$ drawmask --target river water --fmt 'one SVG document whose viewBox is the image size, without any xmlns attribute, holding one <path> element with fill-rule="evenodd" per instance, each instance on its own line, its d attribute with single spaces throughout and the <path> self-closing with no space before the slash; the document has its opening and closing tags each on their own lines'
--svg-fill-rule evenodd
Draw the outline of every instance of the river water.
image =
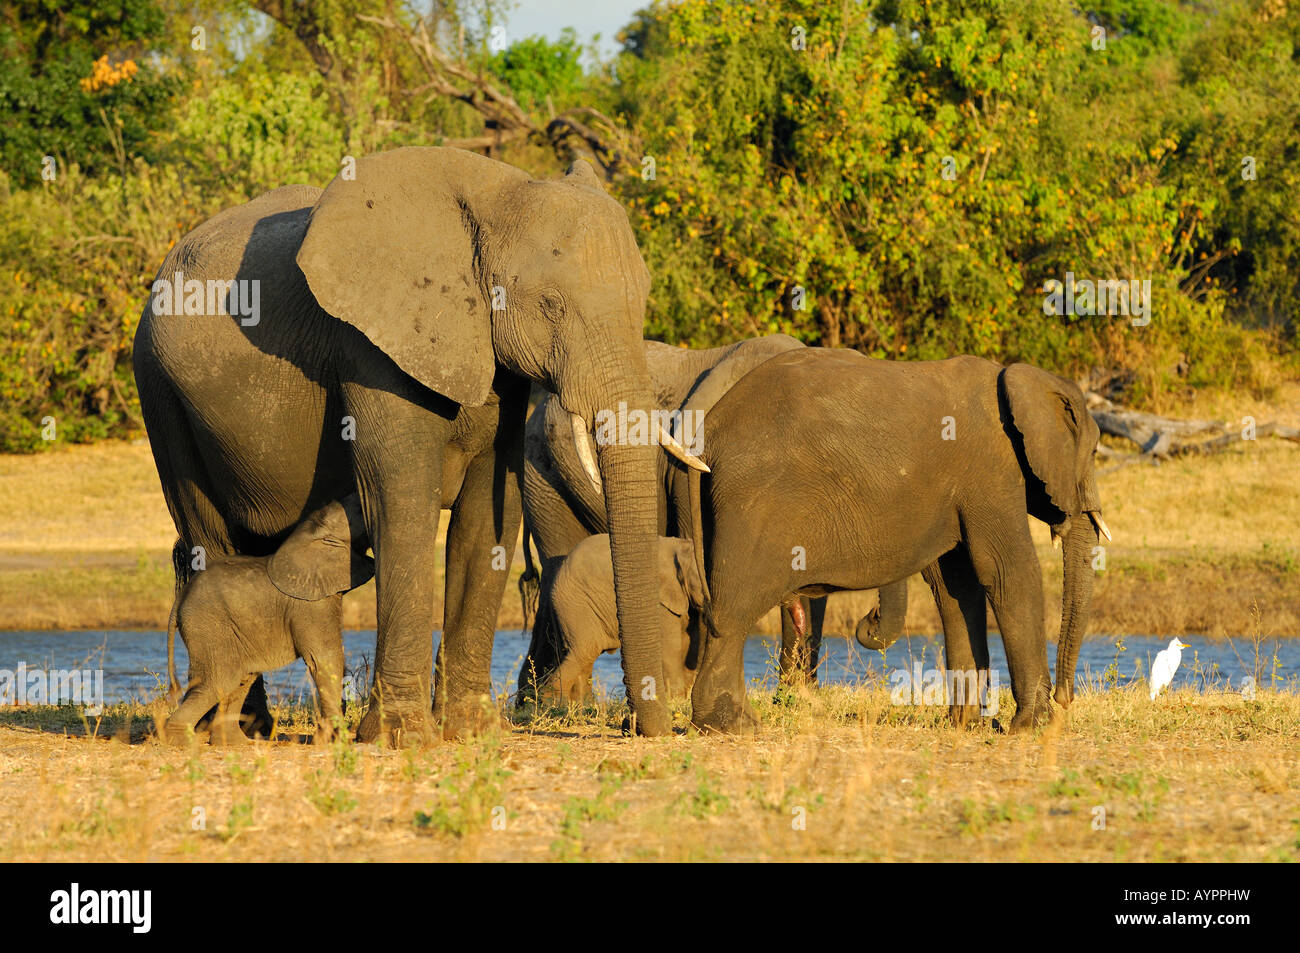
<svg viewBox="0 0 1300 953">
<path fill-rule="evenodd" d="M 165 632 L 144 631 L 0 632 L 0 690 L 8 689 L 6 676 L 24 663 L 29 674 L 36 670 L 103 670 L 103 701 L 150 700 L 166 682 Z M 942 657 L 942 638 L 914 636 L 899 641 L 884 654 L 862 650 L 852 639 L 827 638 L 819 673 L 822 684 L 852 684 L 882 676 L 902 680 L 893 673 L 931 670 Z M 1254 646 L 1247 639 L 1213 641 L 1195 636 L 1182 637 L 1192 647 L 1184 651 L 1173 686 L 1220 691 L 1238 689 L 1257 672 Z M 1123 636 L 1123 651 L 1117 650 L 1115 637 L 1089 638 L 1082 646 L 1075 683 L 1097 685 L 1109 669 L 1117 674 L 1120 685 L 1145 678 L 1155 654 L 1168 645 L 1168 638 Z M 1269 640 L 1260 650 L 1260 686 L 1300 691 L 1300 639 Z M 493 689 L 500 694 L 514 691 L 518 671 L 529 644 L 526 633 L 505 630 L 496 633 L 492 670 Z M 744 668 L 752 686 L 775 685 L 777 638 L 755 636 L 746 643 Z M 268 675 L 267 690 L 273 700 L 310 702 L 313 693 L 302 660 Z M 345 632 L 346 663 L 362 687 L 368 685 L 375 635 L 373 631 Z M 597 692 L 618 696 L 622 693 L 619 655 L 607 654 L 596 660 L 594 679 Z M 991 660 L 1000 684 L 1010 686 L 1001 640 L 990 637 Z M 177 662 L 183 683 L 187 664 L 184 647 L 178 638 Z M 1048 644 L 1048 657 L 1054 673 L 1055 646 Z"/>
</svg>

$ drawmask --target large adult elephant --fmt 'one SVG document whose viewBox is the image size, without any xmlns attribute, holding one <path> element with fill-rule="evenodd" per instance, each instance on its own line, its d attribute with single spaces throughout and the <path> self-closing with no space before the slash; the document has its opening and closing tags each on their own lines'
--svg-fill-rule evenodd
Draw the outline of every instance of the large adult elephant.
<svg viewBox="0 0 1300 953">
<path fill-rule="evenodd" d="M 706 424 L 701 456 L 712 470 L 706 476 L 677 470 L 691 504 L 687 515 L 706 587 L 708 632 L 692 693 L 692 722 L 701 729 L 748 732 L 758 723 L 744 696 L 743 640 L 766 608 L 795 594 L 815 595 L 874 587 L 923 573 L 939 601 L 949 670 L 987 670 L 986 598 L 998 619 L 1017 708 L 1010 730 L 1027 730 L 1050 715 L 1040 569 L 1025 517 L 1027 511 L 1064 540 L 1064 591 L 1055 698 L 1064 707 L 1072 699 L 1075 662 L 1086 625 L 1093 581 L 1088 563 L 1100 531 L 1107 536 L 1092 465 L 1099 432 L 1076 385 L 1030 365 L 1001 366 L 975 357 L 912 363 L 873 360 L 851 351 L 811 348 L 776 356 L 748 373 L 716 404 Z M 761 400 L 774 409 L 758 416 L 752 409 Z M 793 563 L 795 549 L 806 557 Z"/>
<path fill-rule="evenodd" d="M 525 426 L 524 517 L 527 533 L 535 540 L 542 561 L 543 578 L 531 643 L 517 679 L 521 701 L 545 690 L 551 675 L 561 666 L 563 646 L 550 611 L 547 579 L 560 561 L 583 539 L 609 531 L 604 499 L 590 475 L 589 438 L 575 436 L 570 417 L 550 396 L 540 400 Z M 775 334 L 708 349 L 688 349 L 646 340 L 645 359 L 656 409 L 683 412 L 679 433 L 689 445 L 697 425 L 741 378 L 770 358 L 804 346 L 795 337 Z M 826 599 L 810 599 L 792 598 L 782 609 L 781 677 L 786 681 L 813 679 L 822 633 Z M 906 607 L 906 583 L 881 590 L 881 609 L 862 620 L 857 632 L 861 644 L 893 642 L 901 631 Z M 657 456 L 657 533 L 669 537 L 679 535 L 678 508 L 670 498 L 672 466 L 667 452 Z M 768 412 L 763 406 L 754 413 Z"/>
<path fill-rule="evenodd" d="M 270 552 L 308 512 L 357 490 L 376 563 L 378 636 L 370 707 L 358 730 L 360 740 L 422 741 L 431 738 L 430 691 L 436 720 L 448 736 L 471 730 L 485 712 L 494 624 L 506 577 L 494 556 L 514 546 L 519 526 L 523 433 L 529 380 L 553 391 L 564 411 L 587 426 L 605 408 L 650 408 L 650 387 L 641 340 L 649 277 L 622 208 L 604 192 L 590 165 L 578 160 L 560 180 L 538 181 L 512 166 L 451 148 L 404 148 L 362 159 L 323 189 L 287 186 L 219 214 L 186 235 L 167 255 L 136 335 L 134 361 L 142 408 L 165 496 L 184 548 L 259 555 Z M 655 447 L 609 444 L 595 453 L 609 519 L 619 624 L 625 634 L 624 669 L 638 732 L 656 736 L 671 730 L 666 707 L 630 688 L 661 677 L 656 611 Z M 452 509 L 447 540 L 443 638 L 435 671 L 431 649 L 435 609 L 434 545 L 441 507 Z"/>
</svg>

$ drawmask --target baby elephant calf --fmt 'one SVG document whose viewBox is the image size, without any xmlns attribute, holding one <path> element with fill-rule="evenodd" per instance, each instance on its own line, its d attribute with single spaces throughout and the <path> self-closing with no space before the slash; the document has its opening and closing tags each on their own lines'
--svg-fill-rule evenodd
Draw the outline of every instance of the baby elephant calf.
<svg viewBox="0 0 1300 953">
<path fill-rule="evenodd" d="M 598 535 L 585 538 L 560 563 L 549 591 L 556 632 L 553 687 L 564 701 L 578 701 L 590 692 L 593 662 L 602 653 L 620 649 L 609 535 Z M 669 697 L 686 695 L 690 690 L 698 660 L 698 649 L 690 624 L 691 607 L 702 607 L 703 593 L 690 541 L 681 539 L 659 538 L 658 579 L 660 629 L 665 685 L 655 687 L 657 692 L 666 692 Z"/>
<path fill-rule="evenodd" d="M 341 628 L 341 594 L 365 583 L 374 575 L 373 561 L 365 554 L 368 543 L 356 494 L 318 509 L 303 521 L 273 555 L 264 557 L 229 556 L 213 560 L 184 586 L 173 607 L 168 632 L 169 677 L 175 692 L 174 637 L 178 626 L 190 658 L 189 682 L 182 702 L 166 723 L 165 736 L 169 743 L 183 743 L 215 705 L 211 731 L 212 744 L 244 743 L 238 720 L 242 703 L 257 675 L 303 658 L 315 684 L 319 703 L 317 741 L 332 738 L 334 719 L 341 716 L 341 684 L 344 662 Z"/>
</svg>

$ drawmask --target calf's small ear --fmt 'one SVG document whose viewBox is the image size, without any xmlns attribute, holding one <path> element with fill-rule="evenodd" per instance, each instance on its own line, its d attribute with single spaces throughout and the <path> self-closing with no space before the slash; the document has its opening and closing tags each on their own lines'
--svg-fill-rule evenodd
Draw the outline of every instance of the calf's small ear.
<svg viewBox="0 0 1300 953">
<path fill-rule="evenodd" d="M 679 615 L 684 613 L 688 606 L 703 608 L 705 601 L 703 588 L 697 568 L 693 546 L 691 540 L 679 539 L 674 541 L 673 552 L 673 562 L 677 586 L 686 603 Z"/>
<path fill-rule="evenodd" d="M 364 553 L 365 529 L 358 529 L 361 519 L 359 506 L 353 497 L 349 500 L 333 502 L 309 515 L 285 541 L 268 562 L 268 575 L 278 590 L 294 598 L 313 601 L 356 588 L 374 576 L 374 561 Z"/>
</svg>

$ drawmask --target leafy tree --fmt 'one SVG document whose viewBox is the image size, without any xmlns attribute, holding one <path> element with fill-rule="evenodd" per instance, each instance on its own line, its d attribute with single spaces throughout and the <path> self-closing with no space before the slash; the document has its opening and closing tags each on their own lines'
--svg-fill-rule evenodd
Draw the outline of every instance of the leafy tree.
<svg viewBox="0 0 1300 953">
<path fill-rule="evenodd" d="M 87 171 L 122 170 L 130 156 L 148 154 L 150 136 L 167 118 L 169 102 L 177 89 L 177 80 L 161 74 L 149 62 L 154 42 L 164 33 L 163 14 L 155 0 L 5 0 L 0 5 L 0 110 L 6 117 L 4 136 L 0 140 L 0 165 L 20 186 L 41 182 L 46 155 L 63 164 L 74 162 Z"/>
<path fill-rule="evenodd" d="M 566 27 L 559 41 L 554 42 L 535 36 L 516 41 L 491 59 L 492 71 L 511 89 L 521 106 L 531 110 L 544 108 L 548 100 L 566 104 L 585 86 L 585 78 L 580 62 L 582 49 L 575 30 Z"/>
<path fill-rule="evenodd" d="M 654 162 L 654 176 L 620 184 L 656 279 L 649 324 L 657 336 L 702 344 L 781 329 L 822 345 L 855 347 L 883 357 L 941 357 L 960 352 L 1031 361 L 1076 374 L 1096 364 L 1130 366 L 1137 370 L 1139 395 L 1164 390 L 1183 374 L 1193 383 L 1250 383 L 1263 346 L 1224 319 L 1224 295 L 1196 286 L 1195 254 L 1212 237 L 1207 224 L 1219 206 L 1213 194 L 1179 187 L 1177 127 L 1151 89 L 1179 97 L 1174 64 L 1191 27 L 1184 11 L 1145 3 L 1108 4 L 1102 14 L 1122 20 L 1126 30 L 1096 47 L 1093 18 L 1050 0 L 897 2 L 831 5 L 796 0 L 760 5 L 728 0 L 684 0 L 643 11 L 628 33 L 619 66 L 621 105 Z M 1136 327 L 1127 316 L 1044 315 L 1044 282 L 1067 275 L 1151 282 L 1151 325 Z"/>
</svg>

